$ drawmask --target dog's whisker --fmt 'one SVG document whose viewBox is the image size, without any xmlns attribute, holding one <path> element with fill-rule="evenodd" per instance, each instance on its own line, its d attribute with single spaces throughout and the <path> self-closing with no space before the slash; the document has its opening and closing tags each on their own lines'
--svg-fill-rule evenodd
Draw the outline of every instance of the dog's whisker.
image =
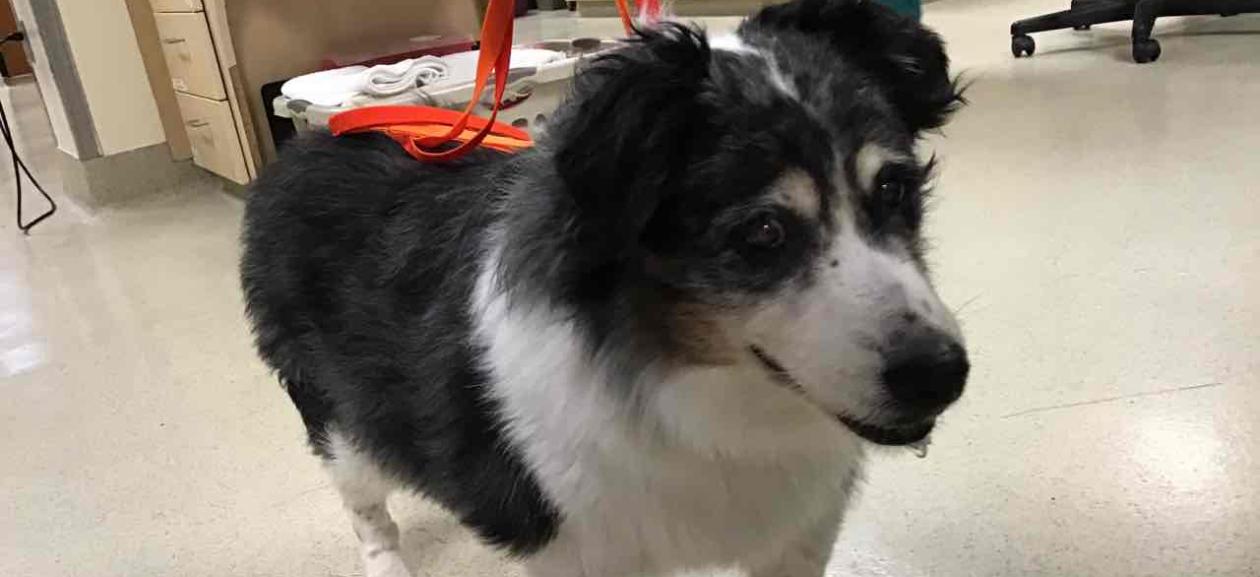
<svg viewBox="0 0 1260 577">
<path fill-rule="evenodd" d="M 953 314 L 957 316 L 962 314 L 965 309 L 973 303 L 979 300 L 983 295 L 982 293 L 976 295 L 964 302 L 959 306 L 953 310 Z"/>
</svg>

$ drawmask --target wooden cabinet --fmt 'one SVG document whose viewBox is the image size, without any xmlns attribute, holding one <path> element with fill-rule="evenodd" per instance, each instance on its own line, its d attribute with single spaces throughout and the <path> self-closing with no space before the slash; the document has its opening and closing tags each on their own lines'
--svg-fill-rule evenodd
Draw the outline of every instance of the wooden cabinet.
<svg viewBox="0 0 1260 577">
<path fill-rule="evenodd" d="M 244 154 L 237 132 L 230 105 L 226 100 L 214 100 L 184 93 L 178 93 L 177 98 L 189 138 L 194 161 L 197 165 L 238 183 L 249 182 L 249 176 L 245 165 Z"/>
<path fill-rule="evenodd" d="M 158 13 L 167 12 L 195 12 L 203 10 L 202 0 L 151 0 L 151 6 L 153 11 Z"/>
<path fill-rule="evenodd" d="M 156 18 L 160 39 L 174 90 L 217 100 L 227 99 L 219 68 L 215 48 L 210 36 L 204 12 L 187 13 L 159 13 Z"/>
<path fill-rule="evenodd" d="M 252 178 L 253 164 L 247 156 L 247 149 L 235 99 L 229 98 L 231 84 L 224 80 L 224 70 L 203 0 L 150 0 L 162 53 L 167 66 L 170 82 L 176 93 L 176 99 L 192 152 L 193 161 L 196 165 L 240 184 L 248 183 Z"/>
<path fill-rule="evenodd" d="M 125 0 L 143 14 L 153 30 L 140 34 L 152 85 L 169 112 L 162 118 L 169 137 L 176 130 L 191 142 L 182 151 L 192 153 L 195 164 L 239 183 L 249 183 L 265 163 L 276 158 L 265 94 L 274 83 L 317 70 L 328 55 L 368 52 L 378 46 L 421 35 L 474 34 L 478 27 L 478 5 L 483 0 Z"/>
</svg>

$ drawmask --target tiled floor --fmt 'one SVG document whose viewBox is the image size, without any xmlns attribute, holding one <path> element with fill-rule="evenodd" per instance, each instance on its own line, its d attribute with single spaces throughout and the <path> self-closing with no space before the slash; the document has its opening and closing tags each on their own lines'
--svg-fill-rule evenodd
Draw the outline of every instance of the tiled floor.
<svg viewBox="0 0 1260 577">
<path fill-rule="evenodd" d="M 1011 60 L 1006 29 L 1012 19 L 1057 8 L 1056 0 L 941 0 L 928 6 L 927 19 L 947 36 L 958 67 L 973 81 L 969 106 L 932 146 L 944 162 L 932 232 L 939 246 L 933 256 L 944 297 L 962 311 L 976 366 L 968 394 L 939 430 L 928 460 L 897 451 L 878 455 L 837 547 L 831 574 L 873 576 L 1256 576 L 1260 569 L 1260 161 L 1260 18 L 1170 20 L 1158 28 L 1165 54 L 1155 66 L 1129 63 L 1124 25 L 1041 35 L 1034 59 Z M 234 275 L 240 200 L 206 190 L 90 215 L 69 207 L 27 239 L 12 229 L 10 184 L 3 184 L 0 248 L 0 576 L 347 576 L 359 574 L 351 530 L 314 460 L 304 453 L 298 417 L 250 349 Z M 476 543 L 443 513 L 415 498 L 397 501 L 410 565 L 423 577 L 520 575 L 517 569 Z M 582 22 L 561 17 L 529 20 L 519 27 L 525 36 L 615 32 L 616 21 Z M 33 159 L 46 159 L 49 142 L 36 110 L 21 102 L 20 131 Z"/>
</svg>

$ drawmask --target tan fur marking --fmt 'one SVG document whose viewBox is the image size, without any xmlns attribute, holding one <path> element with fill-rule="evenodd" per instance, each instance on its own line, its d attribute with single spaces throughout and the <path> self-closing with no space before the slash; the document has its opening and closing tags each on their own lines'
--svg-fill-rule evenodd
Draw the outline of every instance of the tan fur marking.
<svg viewBox="0 0 1260 577">
<path fill-rule="evenodd" d="M 855 178 L 863 194 L 868 193 L 874 188 L 874 181 L 881 169 L 889 162 L 905 160 L 903 156 L 888 150 L 877 144 L 867 143 L 857 153 L 854 164 Z"/>
<path fill-rule="evenodd" d="M 733 315 L 730 311 L 712 305 L 699 303 L 680 303 L 672 306 L 665 321 L 670 341 L 681 360 L 692 364 L 715 365 L 730 365 L 737 362 L 743 349 L 729 336 L 728 328 L 734 321 Z"/>
<path fill-rule="evenodd" d="M 812 179 L 804 173 L 799 171 L 791 171 L 784 175 L 771 189 L 773 197 L 777 202 L 789 207 L 807 218 L 814 219 L 818 217 L 820 207 L 819 193 Z"/>
</svg>

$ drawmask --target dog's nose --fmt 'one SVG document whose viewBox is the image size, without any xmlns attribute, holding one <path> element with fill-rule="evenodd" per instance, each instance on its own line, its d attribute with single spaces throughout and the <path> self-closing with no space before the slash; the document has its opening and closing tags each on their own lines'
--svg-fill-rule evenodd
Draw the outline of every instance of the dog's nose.
<svg viewBox="0 0 1260 577">
<path fill-rule="evenodd" d="M 961 396 L 970 368 L 966 351 L 957 339 L 934 329 L 921 328 L 894 345 L 885 359 L 885 367 L 882 376 L 885 387 L 894 400 L 908 408 L 923 410 L 939 409 L 955 401 Z"/>
</svg>

